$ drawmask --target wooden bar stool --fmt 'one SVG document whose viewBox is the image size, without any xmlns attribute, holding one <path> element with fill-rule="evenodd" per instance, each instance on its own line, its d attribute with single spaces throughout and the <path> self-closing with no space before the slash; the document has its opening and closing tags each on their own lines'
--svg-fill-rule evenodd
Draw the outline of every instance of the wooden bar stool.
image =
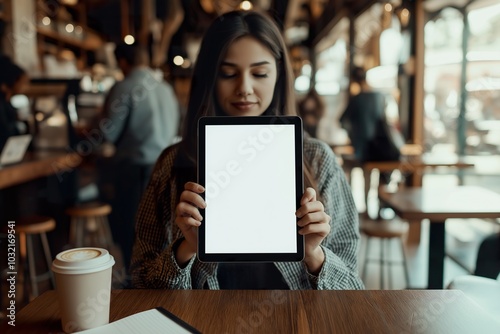
<svg viewBox="0 0 500 334">
<path fill-rule="evenodd" d="M 109 250 L 114 245 L 110 227 L 108 221 L 108 216 L 112 210 L 110 205 L 108 204 L 97 202 L 92 202 L 83 204 L 67 209 L 66 212 L 71 218 L 69 244 L 75 247 L 91 246 L 98 247 L 102 247 Z"/>
<path fill-rule="evenodd" d="M 24 272 L 28 272 L 31 289 L 31 297 L 35 297 L 38 296 L 38 283 L 45 280 L 49 280 L 52 285 L 52 289 L 55 286 L 51 268 L 52 259 L 46 233 L 55 229 L 56 223 L 53 218 L 44 216 L 26 216 L 28 217 L 23 217 L 16 221 L 15 230 L 19 237 L 19 246 L 20 264 L 23 268 Z M 36 275 L 36 262 L 32 237 L 35 235 L 39 235 L 43 249 L 47 267 L 47 271 L 44 273 Z"/>
<path fill-rule="evenodd" d="M 364 220 L 360 225 L 360 230 L 367 238 L 365 250 L 365 259 L 361 275 L 363 281 L 365 281 L 366 269 L 368 262 L 373 262 L 378 261 L 380 264 L 380 288 L 384 290 L 384 265 L 387 264 L 389 272 L 388 278 L 389 288 L 390 290 L 392 287 L 391 276 L 391 265 L 397 263 L 402 264 L 404 271 L 406 288 L 409 288 L 409 276 L 405 253 L 404 249 L 403 238 L 408 229 L 408 226 L 398 221 L 382 221 Z M 394 261 L 389 259 L 390 241 L 395 238 L 399 239 L 399 243 L 401 248 L 402 261 Z M 368 257 L 370 253 L 371 238 L 380 238 L 380 259 L 371 259 Z M 384 244 L 388 247 L 384 253 Z"/>
</svg>

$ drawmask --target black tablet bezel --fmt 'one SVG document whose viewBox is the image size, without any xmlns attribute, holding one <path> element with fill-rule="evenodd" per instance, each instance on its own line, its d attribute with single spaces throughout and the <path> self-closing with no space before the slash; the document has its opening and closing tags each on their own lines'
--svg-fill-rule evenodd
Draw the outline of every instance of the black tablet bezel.
<svg viewBox="0 0 500 334">
<path fill-rule="evenodd" d="M 256 116 L 234 117 L 226 116 L 228 117 L 203 117 L 199 119 L 198 126 L 198 183 L 205 187 L 205 137 L 207 125 L 274 125 L 294 125 L 295 148 L 296 194 L 296 209 L 300 208 L 300 200 L 303 195 L 303 136 L 302 121 L 300 117 L 296 116 Z M 297 242 L 297 253 L 205 253 L 205 246 L 205 209 L 199 210 L 204 219 L 201 225 L 198 229 L 198 250 L 197 255 L 199 260 L 203 262 L 293 262 L 302 261 L 304 257 L 304 236 L 297 233 L 296 244 Z M 201 197 L 205 198 L 204 192 Z M 297 225 L 297 231 L 300 229 Z"/>
</svg>

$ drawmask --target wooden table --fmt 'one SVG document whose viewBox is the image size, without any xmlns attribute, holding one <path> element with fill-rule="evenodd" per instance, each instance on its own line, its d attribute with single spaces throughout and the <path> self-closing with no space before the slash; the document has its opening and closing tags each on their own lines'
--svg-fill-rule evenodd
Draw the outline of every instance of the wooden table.
<svg viewBox="0 0 500 334">
<path fill-rule="evenodd" d="M 381 190 L 379 194 L 380 199 L 393 209 L 398 216 L 409 221 L 420 221 L 425 218 L 430 220 L 428 280 L 428 289 L 443 288 L 443 272 L 445 252 L 445 221 L 449 218 L 500 218 L 500 195 L 487 189 L 473 186 L 458 186 L 451 188 L 426 188 L 418 187 L 402 188 L 393 193 L 389 193 Z"/>
<path fill-rule="evenodd" d="M 111 302 L 110 322 L 155 307 L 161 306 L 204 333 L 385 333 L 498 333 L 500 322 L 490 317 L 460 291 L 456 290 L 434 291 L 419 290 L 365 291 L 284 291 L 280 290 L 252 291 L 153 290 L 113 290 Z M 16 315 L 16 327 L 3 326 L 2 333 L 61 333 L 59 308 L 54 290 L 48 291 L 33 301 Z"/>
<path fill-rule="evenodd" d="M 56 174 L 71 170 L 79 166 L 83 159 L 77 152 L 70 153 L 63 151 L 40 151 L 38 152 L 28 152 L 21 163 L 0 167 L 0 189 L 6 188 L 33 180 L 38 178 Z"/>
<path fill-rule="evenodd" d="M 449 168 L 464 169 L 474 167 L 474 164 L 468 159 L 454 155 L 439 155 L 439 156 L 428 154 L 410 154 L 408 155 L 402 155 L 400 161 L 369 161 L 362 163 L 354 159 L 354 156 L 343 157 L 344 161 L 344 169 L 349 171 L 356 167 L 362 168 L 365 180 L 365 192 L 369 191 L 371 182 L 369 182 L 372 170 L 376 169 L 382 172 L 391 172 L 398 169 L 401 173 L 410 175 L 410 186 L 415 187 L 422 187 L 423 172 L 427 169 L 434 169 L 442 167 Z M 420 243 L 421 229 L 420 221 L 412 221 L 409 229 L 407 242 L 416 244 Z"/>
</svg>

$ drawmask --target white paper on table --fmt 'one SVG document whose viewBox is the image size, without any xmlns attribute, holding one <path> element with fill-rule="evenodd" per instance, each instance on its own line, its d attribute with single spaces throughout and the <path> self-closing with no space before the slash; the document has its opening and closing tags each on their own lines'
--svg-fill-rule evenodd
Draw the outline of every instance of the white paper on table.
<svg viewBox="0 0 500 334">
<path fill-rule="evenodd" d="M 170 333 L 174 334 L 189 333 L 199 333 L 198 331 L 171 313 L 163 309 L 155 308 L 132 315 L 103 326 L 78 332 L 84 334 L 106 334 L 117 333 L 124 334 L 147 333 L 151 334 L 162 333 Z"/>
</svg>

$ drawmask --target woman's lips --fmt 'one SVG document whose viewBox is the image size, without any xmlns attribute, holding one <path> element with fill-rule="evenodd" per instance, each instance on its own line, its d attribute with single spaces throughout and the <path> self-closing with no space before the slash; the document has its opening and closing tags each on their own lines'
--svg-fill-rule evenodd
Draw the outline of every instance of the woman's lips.
<svg viewBox="0 0 500 334">
<path fill-rule="evenodd" d="M 248 110 L 252 108 L 252 107 L 257 104 L 253 102 L 235 102 L 231 104 L 236 108 L 240 110 Z"/>
</svg>

